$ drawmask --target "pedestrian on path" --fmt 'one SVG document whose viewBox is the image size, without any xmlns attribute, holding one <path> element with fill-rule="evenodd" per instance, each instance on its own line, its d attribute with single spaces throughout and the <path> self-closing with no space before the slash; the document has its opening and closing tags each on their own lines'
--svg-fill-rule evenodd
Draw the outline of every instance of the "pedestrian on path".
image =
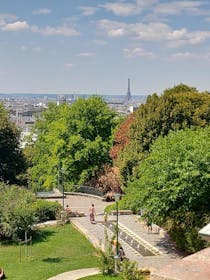
<svg viewBox="0 0 210 280">
<path fill-rule="evenodd" d="M 123 261 L 125 258 L 125 254 L 124 250 L 122 246 L 120 246 L 119 249 L 119 256 L 121 261 Z"/>
<path fill-rule="evenodd" d="M 90 222 L 93 224 L 97 223 L 95 221 L 95 208 L 94 204 L 92 204 L 89 210 L 89 212 Z"/>
<path fill-rule="evenodd" d="M 150 219 L 148 217 L 147 221 L 147 225 L 148 233 L 152 233 L 153 229 L 152 227 L 152 223 Z"/>
</svg>

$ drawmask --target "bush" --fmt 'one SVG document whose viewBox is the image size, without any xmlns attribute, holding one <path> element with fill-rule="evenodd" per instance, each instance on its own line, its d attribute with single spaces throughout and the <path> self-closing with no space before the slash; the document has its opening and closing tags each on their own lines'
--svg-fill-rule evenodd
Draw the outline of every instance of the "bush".
<svg viewBox="0 0 210 280">
<path fill-rule="evenodd" d="M 103 275 L 113 275 L 115 271 L 115 265 L 114 254 L 112 248 L 112 242 L 109 240 L 106 228 L 105 231 L 105 252 L 104 252 L 101 250 L 99 250 L 100 258 L 100 268 Z"/>
<path fill-rule="evenodd" d="M 62 207 L 58 202 L 51 202 L 44 200 L 38 199 L 34 204 L 33 206 L 35 210 L 35 214 L 37 222 L 42 222 L 50 220 L 55 220 L 58 216 L 59 212 L 61 211 Z"/>
<path fill-rule="evenodd" d="M 57 214 L 61 208 L 61 207 L 58 203 L 38 200 L 33 193 L 22 187 L 2 185 L 0 184 L 0 241 L 17 241 L 20 239 L 24 239 L 25 231 L 29 234 L 33 232 L 32 225 L 37 222 L 55 219 Z"/>
<path fill-rule="evenodd" d="M 125 261 L 121 262 L 121 266 L 120 268 L 121 272 L 120 274 L 123 280 L 144 280 L 144 276 L 143 276 L 141 271 L 138 270 L 137 264 L 136 262 L 132 262 L 128 260 L 123 260 Z"/>
</svg>

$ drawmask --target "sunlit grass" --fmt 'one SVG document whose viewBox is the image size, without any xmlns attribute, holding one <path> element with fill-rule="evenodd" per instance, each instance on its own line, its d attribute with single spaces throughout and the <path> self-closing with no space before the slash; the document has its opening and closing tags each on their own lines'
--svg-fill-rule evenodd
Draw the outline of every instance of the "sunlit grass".
<svg viewBox="0 0 210 280">
<path fill-rule="evenodd" d="M 81 268 L 98 267 L 98 260 L 96 251 L 92 245 L 88 242 L 84 236 L 74 229 L 72 225 L 64 225 L 66 226 L 50 227 L 41 231 L 41 236 L 33 240 L 32 252 L 32 256 L 26 257 L 25 254 L 25 248 L 23 245 L 21 250 L 22 256 L 20 260 L 20 245 L 0 245 L 0 267 L 3 267 L 7 278 L 13 280 L 45 280 L 60 273 Z"/>
</svg>

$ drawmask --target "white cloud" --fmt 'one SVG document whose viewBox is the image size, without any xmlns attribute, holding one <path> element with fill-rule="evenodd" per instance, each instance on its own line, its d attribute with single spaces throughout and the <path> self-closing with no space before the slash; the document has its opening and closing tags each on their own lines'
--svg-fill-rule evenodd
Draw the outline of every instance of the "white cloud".
<svg viewBox="0 0 210 280">
<path fill-rule="evenodd" d="M 80 34 L 74 27 L 66 25 L 62 25 L 64 26 L 54 27 L 48 26 L 44 28 L 40 28 L 36 26 L 32 26 L 31 29 L 32 32 L 40 33 L 40 34 L 48 36 L 60 35 L 63 36 L 78 36 Z"/>
<path fill-rule="evenodd" d="M 157 3 L 158 0 L 136 0 L 136 1 L 132 3 L 119 1 L 114 3 L 115 2 L 110 2 L 100 5 L 99 6 L 113 13 L 118 16 L 128 16 L 135 15 L 140 13 L 145 9 L 151 8 L 153 5 L 153 4 Z"/>
<path fill-rule="evenodd" d="M 128 25 L 126 23 L 114 21 L 109 20 L 105 19 L 101 20 L 100 20 L 98 24 L 99 28 L 105 31 L 109 37 L 119 37 L 125 35 L 126 35 L 126 30 Z"/>
<path fill-rule="evenodd" d="M 196 54 L 194 54 L 190 52 L 177 52 L 179 53 L 175 53 L 171 55 L 171 58 L 177 59 L 190 58 L 190 59 L 196 56 L 194 55 Z"/>
<path fill-rule="evenodd" d="M 80 6 L 80 10 L 82 10 L 82 15 L 86 16 L 90 16 L 94 14 L 95 14 L 95 13 L 97 10 L 97 8 L 95 7 L 82 6 L 81 8 Z"/>
<path fill-rule="evenodd" d="M 103 8 L 104 8 L 108 11 L 110 11 L 114 13 L 115 15 L 120 16 L 127 16 L 137 14 L 139 13 L 139 8 L 138 10 L 135 4 L 119 2 L 115 3 L 110 2 L 102 5 L 99 6 Z"/>
<path fill-rule="evenodd" d="M 210 31 L 201 31 L 187 32 L 186 30 L 185 34 L 182 34 L 184 35 L 179 37 L 181 38 L 172 39 L 169 41 L 168 41 L 167 45 L 170 47 L 180 47 L 186 45 L 195 45 L 200 44 L 204 42 L 208 39 L 210 38 Z"/>
<path fill-rule="evenodd" d="M 95 56 L 95 53 L 91 52 L 81 52 L 83 53 L 79 53 L 75 56 L 82 57 L 90 57 Z"/>
<path fill-rule="evenodd" d="M 30 51 L 30 50 L 34 52 L 41 52 L 42 50 L 42 48 L 38 46 L 34 46 L 32 47 L 31 45 L 27 46 L 25 45 L 23 45 L 20 47 L 21 51 L 26 52 L 26 51 Z"/>
<path fill-rule="evenodd" d="M 147 24 L 143 23 L 127 24 L 123 22 L 113 21 L 105 19 L 104 20 L 100 20 L 98 24 L 99 28 L 103 30 L 109 37 L 120 37 L 125 36 L 129 37 L 134 40 L 148 41 L 153 42 L 164 42 L 170 47 L 177 47 L 189 44 L 190 45 L 194 45 L 202 43 L 210 38 L 210 31 L 204 31 L 200 30 L 190 32 L 185 28 L 177 29 L 173 29 L 167 24 L 160 22 L 152 22 Z"/>
<path fill-rule="evenodd" d="M 17 22 L 5 24 L 1 29 L 4 31 L 19 31 L 29 29 L 29 26 L 27 22 L 25 21 L 17 21 Z"/>
<path fill-rule="evenodd" d="M 182 60 L 180 61 L 187 60 L 191 60 L 189 61 L 196 60 L 209 60 L 210 58 L 210 54 L 208 53 L 204 53 L 200 54 L 202 53 L 185 52 L 177 52 L 179 53 L 175 53 L 171 55 L 169 59 L 174 61 L 178 60 L 176 61 Z"/>
<path fill-rule="evenodd" d="M 147 51 L 141 48 L 137 47 L 138 48 L 131 48 L 129 49 L 127 48 L 123 50 L 125 57 L 130 58 L 141 57 L 145 57 L 150 58 L 154 57 L 153 53 L 149 51 Z"/>
<path fill-rule="evenodd" d="M 154 9 L 154 13 L 159 14 L 171 15 L 186 14 L 186 13 L 191 14 L 197 15 L 198 14 L 203 14 L 205 10 L 202 10 L 203 5 L 205 5 L 205 1 L 169 1 L 167 2 L 158 4 Z"/>
<path fill-rule="evenodd" d="M 30 26 L 26 21 L 17 20 L 17 17 L 13 15 L 0 14 L 0 30 L 7 31 L 14 31 L 29 30 L 32 32 L 39 33 L 43 35 L 50 36 L 56 35 L 67 36 L 77 36 L 80 34 L 71 23 L 67 23 L 62 25 L 63 26 L 57 26 L 53 27 L 51 26 L 47 26 L 43 28 L 41 28 L 35 25 L 34 26 Z"/>
<path fill-rule="evenodd" d="M 51 13 L 51 10 L 46 8 L 42 8 L 37 10 L 35 10 L 31 12 L 35 15 L 43 15 L 46 14 L 44 15 L 49 14 Z"/>
<path fill-rule="evenodd" d="M 3 26 L 10 22 L 14 21 L 18 19 L 17 16 L 9 14 L 0 14 L 0 26 Z"/>
</svg>

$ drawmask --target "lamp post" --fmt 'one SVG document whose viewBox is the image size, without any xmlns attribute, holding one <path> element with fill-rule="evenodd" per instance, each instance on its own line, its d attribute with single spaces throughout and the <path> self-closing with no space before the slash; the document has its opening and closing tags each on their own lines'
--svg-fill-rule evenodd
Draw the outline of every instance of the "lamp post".
<svg viewBox="0 0 210 280">
<path fill-rule="evenodd" d="M 61 178 L 62 192 L 62 204 L 64 210 L 64 184 L 63 180 L 64 168 L 61 168 Z"/>
<path fill-rule="evenodd" d="M 115 273 L 118 273 L 118 268 L 119 252 L 119 243 L 118 239 L 119 240 L 118 236 L 119 232 L 118 221 L 118 201 L 120 200 L 120 196 L 122 196 L 118 193 L 117 193 L 115 194 L 114 194 L 116 205 L 116 254 L 114 258 L 115 260 Z"/>
<path fill-rule="evenodd" d="M 113 196 L 115 197 L 116 207 L 116 257 L 119 257 L 119 243 L 118 238 L 119 240 L 118 236 L 119 238 L 119 233 L 118 218 L 118 203 L 120 199 L 120 196 L 122 196 L 118 193 L 117 193 Z"/>
<path fill-rule="evenodd" d="M 64 185 L 63 180 L 64 168 L 61 167 L 61 163 L 59 161 L 58 172 L 58 188 L 61 192 L 61 187 L 62 189 L 62 206 L 64 210 Z"/>
</svg>

